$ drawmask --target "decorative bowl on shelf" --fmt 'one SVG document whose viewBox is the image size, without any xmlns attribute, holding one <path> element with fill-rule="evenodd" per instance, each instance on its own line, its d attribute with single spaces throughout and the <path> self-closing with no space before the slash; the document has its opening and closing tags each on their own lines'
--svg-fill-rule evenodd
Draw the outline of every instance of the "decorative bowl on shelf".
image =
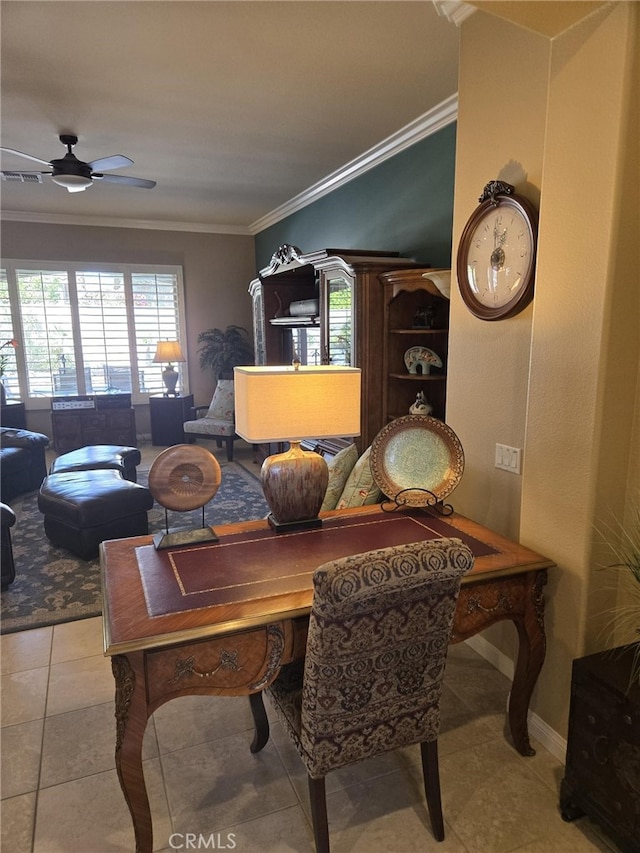
<svg viewBox="0 0 640 853">
<path fill-rule="evenodd" d="M 443 364 L 442 359 L 432 350 L 428 348 L 420 346 L 413 346 L 406 350 L 404 356 L 404 360 L 407 370 L 412 374 L 429 374 L 432 367 L 442 368 Z"/>
</svg>

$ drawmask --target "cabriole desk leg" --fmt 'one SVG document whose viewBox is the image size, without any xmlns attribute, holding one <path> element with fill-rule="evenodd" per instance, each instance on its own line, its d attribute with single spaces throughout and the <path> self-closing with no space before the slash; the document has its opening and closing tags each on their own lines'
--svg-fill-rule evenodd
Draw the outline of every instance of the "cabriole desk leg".
<svg viewBox="0 0 640 853">
<path fill-rule="evenodd" d="M 547 581 L 546 569 L 528 575 L 521 617 L 513 620 L 519 635 L 519 648 L 509 700 L 508 714 L 511 733 L 517 750 L 524 756 L 536 755 L 529 741 L 527 717 L 530 700 L 546 655 L 546 637 L 544 625 L 544 606 L 543 589 Z"/>
<path fill-rule="evenodd" d="M 264 704 L 262 692 L 249 694 L 250 708 L 254 722 L 254 737 L 250 747 L 251 753 L 256 753 L 262 750 L 268 741 L 270 733 L 269 723 Z"/>
<path fill-rule="evenodd" d="M 142 762 L 142 744 L 148 717 L 144 673 L 144 655 L 141 651 L 127 655 L 117 655 L 112 658 L 112 669 L 115 681 L 115 699 L 116 739 L 115 762 L 120 784 L 132 818 L 135 833 L 136 853 L 152 853 L 153 842 L 151 812 L 145 784 Z"/>
<path fill-rule="evenodd" d="M 498 622 L 508 620 L 513 622 L 518 633 L 519 647 L 509 701 L 508 718 L 514 746 L 521 755 L 530 756 L 536 754 L 529 741 L 527 719 L 530 699 L 544 660 L 546 648 L 544 624 L 544 602 L 542 591 L 547 579 L 546 568 L 501 578 L 481 584 L 462 586 L 455 612 L 452 639 L 453 644 L 463 641 Z"/>
</svg>

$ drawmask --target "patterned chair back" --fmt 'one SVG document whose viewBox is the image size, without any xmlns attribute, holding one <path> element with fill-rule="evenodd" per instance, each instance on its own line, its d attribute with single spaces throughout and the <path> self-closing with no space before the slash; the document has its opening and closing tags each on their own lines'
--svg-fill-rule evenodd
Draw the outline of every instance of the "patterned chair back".
<svg viewBox="0 0 640 853">
<path fill-rule="evenodd" d="M 460 539 L 437 539 L 382 549 L 337 560 L 321 566 L 314 574 L 314 596 L 308 636 L 302 693 L 300 740 L 310 777 L 317 778 L 338 767 L 411 744 L 437 739 L 440 721 L 440 697 L 454 613 L 462 576 L 474 565 L 471 550 Z"/>
</svg>

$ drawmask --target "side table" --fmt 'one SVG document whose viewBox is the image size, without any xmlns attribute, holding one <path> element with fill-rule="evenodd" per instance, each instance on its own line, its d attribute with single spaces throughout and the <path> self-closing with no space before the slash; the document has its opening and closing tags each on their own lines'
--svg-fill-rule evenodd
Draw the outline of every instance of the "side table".
<svg viewBox="0 0 640 853">
<path fill-rule="evenodd" d="M 26 429 L 26 422 L 25 405 L 23 402 L 10 400 L 2 404 L 0 416 L 0 425 L 17 429 Z"/>
<path fill-rule="evenodd" d="M 157 446 L 168 446 L 185 443 L 183 428 L 183 423 L 191 418 L 191 409 L 194 404 L 193 395 L 166 396 L 162 394 L 149 396 L 152 445 Z"/>
<path fill-rule="evenodd" d="M 640 682 L 631 680 L 635 648 L 631 645 L 581 658 L 573 662 L 566 765 L 560 792 L 560 808 L 563 819 L 569 821 L 585 813 L 603 828 L 623 853 L 637 853 L 640 849 Z"/>
</svg>

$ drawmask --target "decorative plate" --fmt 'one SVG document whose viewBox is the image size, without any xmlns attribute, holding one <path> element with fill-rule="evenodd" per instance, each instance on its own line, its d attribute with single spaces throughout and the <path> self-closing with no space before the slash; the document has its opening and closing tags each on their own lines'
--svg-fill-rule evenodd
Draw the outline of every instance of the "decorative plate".
<svg viewBox="0 0 640 853">
<path fill-rule="evenodd" d="M 221 468 L 214 455 L 203 447 L 198 445 L 181 444 L 170 447 L 159 453 L 150 467 L 148 479 L 148 486 L 155 500 L 162 506 L 170 510 L 182 512 L 200 508 L 215 496 L 221 482 Z"/>
<path fill-rule="evenodd" d="M 412 506 L 424 506 L 434 502 L 428 492 L 441 501 L 451 493 L 460 481 L 464 468 L 464 453 L 459 438 L 448 425 L 432 417 L 421 415 L 408 415 L 393 420 L 377 434 L 371 446 L 370 464 L 373 477 L 383 494 L 403 505 Z"/>
<path fill-rule="evenodd" d="M 420 346 L 414 346 L 406 350 L 404 357 L 404 361 L 408 371 L 413 374 L 421 373 L 422 374 L 428 374 L 432 366 L 440 368 L 444 365 L 441 359 L 433 350 Z"/>
</svg>

